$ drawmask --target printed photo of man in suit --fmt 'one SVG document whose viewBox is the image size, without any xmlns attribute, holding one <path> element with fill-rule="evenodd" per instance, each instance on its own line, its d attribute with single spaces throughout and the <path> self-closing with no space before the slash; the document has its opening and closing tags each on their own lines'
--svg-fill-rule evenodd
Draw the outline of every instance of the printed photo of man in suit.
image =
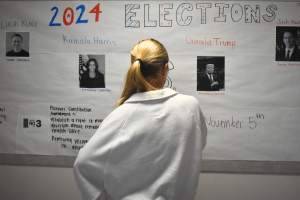
<svg viewBox="0 0 300 200">
<path fill-rule="evenodd" d="M 297 35 L 296 31 L 290 30 L 283 30 L 282 38 L 284 45 L 283 49 L 280 50 L 276 52 L 276 61 L 288 61 L 286 62 L 293 61 L 300 61 L 300 51 L 296 43 L 297 39 Z"/>
<path fill-rule="evenodd" d="M 205 65 L 205 71 L 203 71 L 203 66 L 202 68 L 202 72 L 199 68 L 201 67 L 199 66 L 198 65 L 197 74 L 197 91 L 220 91 L 220 90 L 224 91 L 224 67 L 223 67 L 219 66 L 218 71 L 215 70 L 215 64 L 209 63 L 197 63 L 200 65 Z M 216 58 L 220 61 L 214 61 L 220 64 L 218 65 L 222 65 L 224 66 L 224 57 L 223 57 Z M 210 60 L 210 58 L 209 58 L 203 62 L 206 62 Z M 223 59 L 223 63 L 221 64 L 221 63 Z"/>
</svg>

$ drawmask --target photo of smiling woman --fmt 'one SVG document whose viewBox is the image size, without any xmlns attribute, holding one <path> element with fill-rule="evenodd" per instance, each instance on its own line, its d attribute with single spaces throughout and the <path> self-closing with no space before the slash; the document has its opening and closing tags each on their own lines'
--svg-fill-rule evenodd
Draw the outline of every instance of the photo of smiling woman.
<svg viewBox="0 0 300 200">
<path fill-rule="evenodd" d="M 79 55 L 79 74 L 80 88 L 105 88 L 104 69 L 105 71 L 105 56 L 103 55 Z M 103 73 L 100 72 L 102 71 Z"/>
</svg>

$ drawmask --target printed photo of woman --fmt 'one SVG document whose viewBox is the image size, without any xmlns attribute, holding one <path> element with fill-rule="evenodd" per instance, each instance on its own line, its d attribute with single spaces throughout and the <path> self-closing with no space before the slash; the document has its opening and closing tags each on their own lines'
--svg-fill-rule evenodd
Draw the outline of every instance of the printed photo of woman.
<svg viewBox="0 0 300 200">
<path fill-rule="evenodd" d="M 105 81 L 104 74 L 100 72 L 99 65 L 97 59 L 93 58 L 89 58 L 90 57 L 89 55 L 87 56 L 80 55 L 79 58 L 79 72 L 80 88 L 105 88 Z M 86 61 L 82 58 L 84 58 L 88 61 L 84 62 Z M 87 60 L 88 57 L 89 59 Z"/>
</svg>

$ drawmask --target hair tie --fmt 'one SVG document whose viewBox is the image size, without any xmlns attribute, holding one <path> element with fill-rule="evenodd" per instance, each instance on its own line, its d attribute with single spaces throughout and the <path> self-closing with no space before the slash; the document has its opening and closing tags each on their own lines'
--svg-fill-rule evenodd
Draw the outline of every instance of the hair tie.
<svg viewBox="0 0 300 200">
<path fill-rule="evenodd" d="M 138 61 L 141 63 L 143 62 L 139 59 L 135 60 Z"/>
</svg>

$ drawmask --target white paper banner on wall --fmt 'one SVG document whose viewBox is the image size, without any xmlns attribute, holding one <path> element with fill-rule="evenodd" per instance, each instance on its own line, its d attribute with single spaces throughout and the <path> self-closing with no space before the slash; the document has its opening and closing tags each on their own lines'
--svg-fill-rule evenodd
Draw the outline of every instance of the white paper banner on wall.
<svg viewBox="0 0 300 200">
<path fill-rule="evenodd" d="M 203 109 L 209 130 L 207 147 L 204 152 L 205 159 L 299 161 L 300 143 L 298 110 L 300 106 L 299 96 L 300 58 L 300 4 L 296 2 L 264 2 L 242 1 L 210 2 L 150 1 L 144 2 L 136 1 L 104 1 L 98 2 L 88 1 L 68 1 L 62 2 L 50 1 L 48 2 L 0 2 L 0 55 L 0 145 L 0 153 L 7 153 L 58 155 L 76 155 L 96 130 L 90 127 L 97 127 L 112 110 L 121 93 L 124 76 L 130 65 L 130 51 L 134 44 L 143 39 L 153 38 L 163 43 L 169 53 L 171 69 L 165 86 L 174 89 L 183 94 L 192 95 L 198 99 Z M 206 87 L 206 65 L 213 65 L 214 69 L 213 81 L 219 83 L 212 87 Z M 92 64 L 96 68 L 96 81 L 90 81 L 88 73 Z M 89 108 L 93 112 L 79 112 L 68 108 Z M 287 55 L 287 49 L 293 49 Z M 51 115 L 51 112 L 63 114 Z"/>
</svg>

